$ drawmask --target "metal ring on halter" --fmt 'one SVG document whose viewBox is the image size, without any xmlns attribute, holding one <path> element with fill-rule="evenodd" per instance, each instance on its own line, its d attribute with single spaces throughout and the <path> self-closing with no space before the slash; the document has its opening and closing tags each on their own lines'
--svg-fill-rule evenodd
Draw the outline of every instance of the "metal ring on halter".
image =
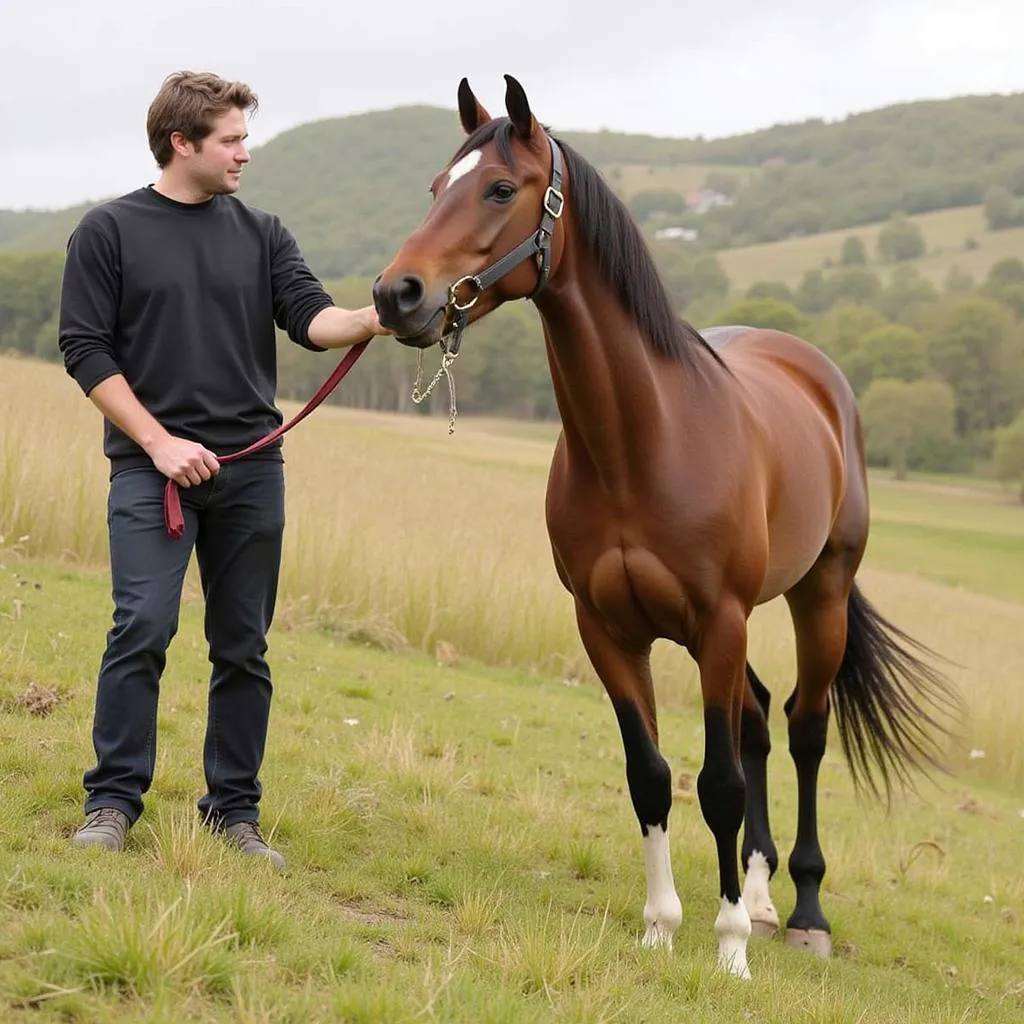
<svg viewBox="0 0 1024 1024">
<path fill-rule="evenodd" d="M 480 281 L 475 275 L 466 275 L 452 284 L 449 289 L 449 302 L 453 309 L 460 312 L 470 309 L 477 301 L 482 291 L 482 286 Z M 460 286 L 468 283 L 475 289 L 475 293 L 469 301 L 463 304 L 458 303 L 457 292 Z"/>
</svg>

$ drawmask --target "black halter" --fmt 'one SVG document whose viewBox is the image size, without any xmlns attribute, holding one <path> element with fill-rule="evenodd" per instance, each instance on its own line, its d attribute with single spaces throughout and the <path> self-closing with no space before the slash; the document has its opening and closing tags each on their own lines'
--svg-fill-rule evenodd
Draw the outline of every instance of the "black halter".
<svg viewBox="0 0 1024 1024">
<path fill-rule="evenodd" d="M 562 156 L 558 145 L 549 136 L 552 158 L 551 180 L 543 199 L 543 212 L 538 230 L 514 249 L 478 274 L 464 276 L 449 286 L 449 307 L 452 311 L 452 327 L 441 344 L 452 357 L 458 353 L 462 335 L 468 323 L 468 312 L 483 292 L 528 258 L 539 257 L 539 271 L 537 285 L 526 299 L 533 300 L 546 285 L 550 274 L 551 244 L 555 223 L 561 216 L 564 208 L 564 197 L 562 191 Z M 471 287 L 474 294 L 464 303 L 459 302 L 457 292 L 464 285 Z"/>
</svg>

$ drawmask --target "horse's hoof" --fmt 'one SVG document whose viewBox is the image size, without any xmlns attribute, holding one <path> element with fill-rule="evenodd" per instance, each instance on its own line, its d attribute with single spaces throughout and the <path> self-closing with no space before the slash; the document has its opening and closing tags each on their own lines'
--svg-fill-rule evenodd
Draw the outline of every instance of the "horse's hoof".
<svg viewBox="0 0 1024 1024">
<path fill-rule="evenodd" d="M 664 949 L 671 953 L 673 946 L 672 930 L 655 925 L 649 925 L 641 941 L 642 948 L 649 949 Z"/>
<path fill-rule="evenodd" d="M 787 928 L 785 939 L 786 945 L 811 952 L 826 959 L 831 956 L 832 946 L 831 937 L 828 932 L 817 929 L 805 929 Z"/>
<path fill-rule="evenodd" d="M 751 924 L 753 937 L 768 939 L 774 938 L 778 932 L 778 925 L 774 923 L 766 921 L 752 920 Z"/>
<path fill-rule="evenodd" d="M 744 981 L 752 981 L 746 958 L 746 951 L 742 949 L 731 955 L 719 954 L 719 967 L 730 975 Z"/>
</svg>

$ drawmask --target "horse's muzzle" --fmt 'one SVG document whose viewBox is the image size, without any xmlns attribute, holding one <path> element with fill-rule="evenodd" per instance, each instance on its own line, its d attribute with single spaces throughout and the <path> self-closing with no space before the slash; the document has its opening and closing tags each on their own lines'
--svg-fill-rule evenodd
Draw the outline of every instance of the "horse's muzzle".
<svg viewBox="0 0 1024 1024">
<path fill-rule="evenodd" d="M 372 290 L 374 304 L 381 324 L 392 332 L 397 341 L 413 347 L 425 348 L 437 343 L 440 339 L 446 311 L 444 301 L 434 302 L 430 300 L 425 281 L 419 275 L 405 274 L 389 282 L 378 276 Z"/>
</svg>

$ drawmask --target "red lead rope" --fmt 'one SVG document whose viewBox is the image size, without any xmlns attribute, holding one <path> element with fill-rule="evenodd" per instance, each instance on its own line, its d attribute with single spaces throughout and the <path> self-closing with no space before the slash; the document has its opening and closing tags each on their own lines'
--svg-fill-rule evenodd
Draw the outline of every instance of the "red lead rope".
<svg viewBox="0 0 1024 1024">
<path fill-rule="evenodd" d="M 297 424 L 322 403 L 348 372 L 372 339 L 367 339 L 352 346 L 335 369 L 316 393 L 294 417 L 257 441 L 243 449 L 217 458 L 220 464 L 233 462 L 266 447 Z M 178 484 L 170 477 L 165 485 L 164 498 L 164 515 L 166 531 L 171 538 L 177 539 L 183 535 L 185 525 Z"/>
</svg>

